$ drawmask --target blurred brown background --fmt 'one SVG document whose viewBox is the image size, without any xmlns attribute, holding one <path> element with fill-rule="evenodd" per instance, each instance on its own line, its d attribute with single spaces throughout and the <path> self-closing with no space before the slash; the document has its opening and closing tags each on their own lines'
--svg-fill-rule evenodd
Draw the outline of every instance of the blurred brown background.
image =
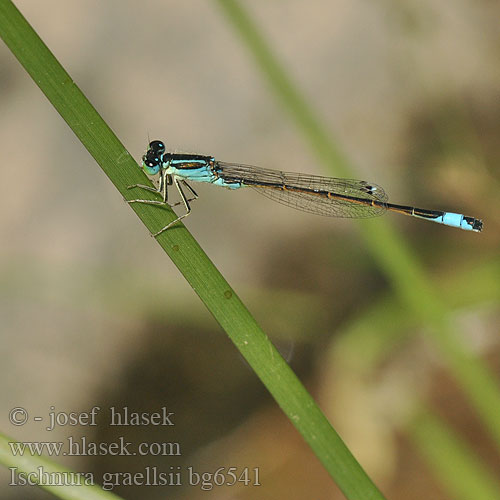
<svg viewBox="0 0 500 500">
<path fill-rule="evenodd" d="M 0 44 L 0 190 L 0 308 L 2 336 L 2 430 L 18 440 L 63 440 L 69 435 L 110 442 L 125 434 L 128 441 L 178 441 L 182 451 L 181 457 L 89 457 L 56 459 L 70 468 L 96 473 L 191 466 L 200 471 L 226 466 L 259 467 L 262 487 L 216 488 L 208 493 L 194 487 L 115 488 L 123 498 L 325 498 L 343 498 L 333 482 L 163 252 L 5 46 Z M 467 337 L 465 342 L 499 374 L 498 313 L 498 268 L 500 123 L 498 2 L 364 1 L 292 2 L 244 2 L 263 34 L 362 178 L 383 185 L 393 202 L 465 213 L 485 220 L 485 231 L 473 234 L 396 215 L 386 215 L 397 226 L 453 309 L 453 321 Z M 354 221 L 317 217 L 291 210 L 250 192 L 233 192 L 202 185 L 186 225 L 277 344 L 372 478 L 390 499 L 451 499 L 406 433 L 405 422 L 416 398 L 429 402 L 472 447 L 489 471 L 500 472 L 500 459 L 430 341 L 418 334 L 425 326 L 402 320 L 407 315 L 365 247 Z M 150 139 L 163 139 L 172 150 L 211 154 L 221 160 L 327 175 L 285 112 L 215 2 L 26 1 L 15 3 L 128 149 L 139 160 Z M 97 428 L 63 427 L 48 434 L 37 423 L 15 429 L 7 420 L 8 409 L 22 405 L 33 415 L 46 415 L 52 405 L 59 411 L 86 411 L 93 407 L 127 406 L 138 411 L 154 411 L 163 406 L 176 413 L 176 428 L 109 428 L 104 418 Z M 2 498 L 52 498 L 38 488 L 7 487 L 11 473 L 1 469 Z M 359 321 L 368 342 L 350 345 L 348 332 Z M 380 323 L 396 333 L 386 344 L 376 345 Z"/>
</svg>

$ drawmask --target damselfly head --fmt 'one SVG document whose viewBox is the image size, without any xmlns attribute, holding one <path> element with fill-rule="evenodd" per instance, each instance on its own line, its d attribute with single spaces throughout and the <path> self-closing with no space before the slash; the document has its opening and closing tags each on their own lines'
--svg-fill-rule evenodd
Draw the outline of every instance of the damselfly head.
<svg viewBox="0 0 500 500">
<path fill-rule="evenodd" d="M 162 156 L 165 151 L 165 146 L 163 142 L 156 140 L 151 142 L 146 153 L 143 157 L 143 168 L 145 172 L 149 175 L 156 175 L 159 171 L 161 167 Z"/>
</svg>

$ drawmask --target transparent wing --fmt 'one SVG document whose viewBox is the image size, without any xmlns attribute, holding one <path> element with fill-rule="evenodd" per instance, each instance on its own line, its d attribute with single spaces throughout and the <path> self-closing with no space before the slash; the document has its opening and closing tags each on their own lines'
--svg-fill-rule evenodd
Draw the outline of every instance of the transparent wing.
<svg viewBox="0 0 500 500">
<path fill-rule="evenodd" d="M 382 188 L 375 184 L 357 180 L 333 178 L 299 173 L 286 172 L 239 164 L 216 162 L 216 172 L 227 182 L 240 182 L 244 185 L 251 187 L 263 195 L 275 201 L 299 210 L 325 216 L 353 218 L 363 218 L 377 216 L 383 213 L 386 209 L 387 196 Z M 376 202 L 375 206 L 371 205 L 372 201 Z"/>
</svg>

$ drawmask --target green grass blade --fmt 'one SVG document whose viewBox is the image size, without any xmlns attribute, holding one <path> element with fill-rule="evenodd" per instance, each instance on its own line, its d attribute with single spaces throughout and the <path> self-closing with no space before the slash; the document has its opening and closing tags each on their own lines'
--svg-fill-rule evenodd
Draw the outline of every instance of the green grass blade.
<svg viewBox="0 0 500 500">
<path fill-rule="evenodd" d="M 383 497 L 354 458 L 295 375 L 265 335 L 237 296 L 200 247 L 182 224 L 160 235 L 158 241 L 271 393 L 285 413 L 311 447 L 348 499 L 379 499 Z M 132 198 L 127 186 L 138 182 L 147 183 L 147 179 L 123 146 L 62 67 L 15 7 L 9 0 L 0 0 L 0 35 L 7 45 L 124 197 Z M 172 210 L 136 204 L 134 210 L 151 232 L 158 230 L 174 217 Z"/>
<path fill-rule="evenodd" d="M 357 220 L 362 229 L 361 233 L 367 245 L 392 283 L 402 302 L 428 327 L 428 331 L 446 359 L 449 367 L 500 447 L 500 393 L 497 381 L 485 363 L 476 357 L 462 344 L 460 332 L 449 324 L 449 308 L 436 291 L 413 253 L 406 243 L 385 219 Z M 336 175 L 347 177 L 355 177 L 350 163 L 331 139 L 326 127 L 294 84 L 284 68 L 274 55 L 248 14 L 237 0 L 219 0 L 222 11 L 234 27 L 253 57 L 257 66 L 268 81 L 272 90 L 294 121 L 320 160 Z"/>
</svg>

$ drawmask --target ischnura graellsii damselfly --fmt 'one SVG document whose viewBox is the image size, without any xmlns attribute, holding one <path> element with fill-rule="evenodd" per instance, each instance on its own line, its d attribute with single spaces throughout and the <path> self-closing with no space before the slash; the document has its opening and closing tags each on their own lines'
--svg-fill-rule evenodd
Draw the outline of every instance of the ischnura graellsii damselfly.
<svg viewBox="0 0 500 500">
<path fill-rule="evenodd" d="M 425 209 L 388 203 L 388 197 L 380 186 L 370 182 L 272 170 L 248 165 L 218 161 L 212 156 L 173 153 L 167 152 L 163 141 L 155 140 L 150 143 L 147 152 L 143 157 L 142 167 L 148 175 L 160 175 L 157 187 L 134 185 L 128 189 L 138 188 L 161 194 L 161 200 L 134 199 L 127 202 L 160 205 L 168 205 L 168 186 L 175 185 L 182 201 L 173 205 L 183 204 L 187 211 L 152 236 L 157 236 L 190 214 L 191 210 L 190 202 L 199 197 L 187 181 L 202 182 L 231 189 L 250 187 L 273 200 L 299 210 L 325 216 L 355 218 L 365 218 L 381 215 L 387 211 L 391 211 L 462 229 L 478 232 L 482 230 L 483 224 L 481 220 L 463 214 Z M 184 188 L 190 193 L 186 196 Z"/>
</svg>

